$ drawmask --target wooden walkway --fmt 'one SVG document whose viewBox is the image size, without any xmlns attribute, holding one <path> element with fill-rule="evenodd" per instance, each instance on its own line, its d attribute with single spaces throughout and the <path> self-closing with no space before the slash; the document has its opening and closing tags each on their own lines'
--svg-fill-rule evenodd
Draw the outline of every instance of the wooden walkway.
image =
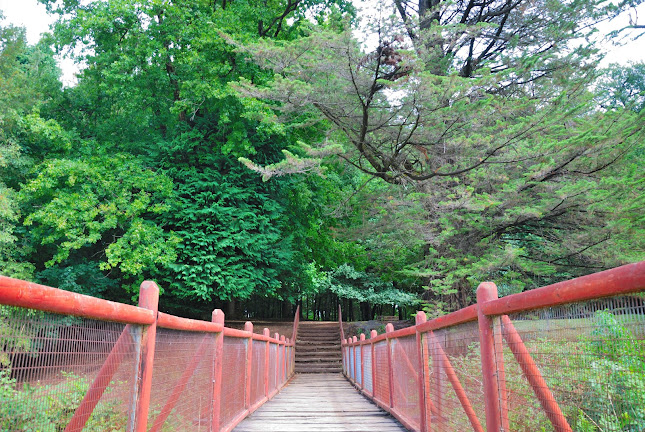
<svg viewBox="0 0 645 432">
<path fill-rule="evenodd" d="M 277 395 L 244 420 L 235 428 L 233 432 L 305 432 L 309 431 L 332 432 L 395 432 L 407 431 L 395 419 L 372 403 L 358 392 L 341 374 L 296 374 L 290 383 Z"/>
</svg>

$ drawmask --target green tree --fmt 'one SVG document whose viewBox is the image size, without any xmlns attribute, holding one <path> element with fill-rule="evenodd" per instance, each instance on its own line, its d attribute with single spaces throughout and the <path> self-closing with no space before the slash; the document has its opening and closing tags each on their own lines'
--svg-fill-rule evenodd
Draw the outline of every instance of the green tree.
<svg viewBox="0 0 645 432">
<path fill-rule="evenodd" d="M 627 262 L 627 255 L 611 253 L 618 250 L 614 240 L 627 231 L 609 222 L 629 190 L 624 181 L 626 156 L 642 149 L 643 121 L 636 113 L 622 109 L 599 111 L 589 87 L 596 77 L 593 47 L 568 42 L 585 35 L 594 22 L 614 13 L 615 9 L 591 2 L 556 3 L 496 2 L 419 3 L 420 16 L 410 16 L 406 4 L 395 2 L 401 19 L 392 25 L 378 23 L 379 45 L 375 51 L 366 52 L 348 29 L 342 34 L 313 30 L 308 37 L 290 42 L 261 41 L 253 44 L 230 41 L 260 65 L 275 72 L 274 79 L 266 84 L 240 80 L 239 93 L 263 101 L 284 119 L 305 113 L 331 127 L 320 147 L 335 141 L 346 149 L 339 156 L 358 169 L 381 180 L 413 191 L 410 197 L 420 203 L 426 224 L 419 224 L 418 237 L 425 240 L 424 259 L 404 270 L 406 275 L 421 278 L 429 289 L 428 299 L 449 298 L 449 308 L 461 307 L 472 301 L 474 286 L 484 279 L 497 280 L 508 293 Z M 621 172 L 613 181 L 603 176 Z M 633 219 L 623 221 L 630 226 L 638 222 Z"/>
<path fill-rule="evenodd" d="M 28 171 L 35 161 L 32 149 L 23 145 L 21 138 L 43 125 L 37 113 L 32 114 L 31 110 L 36 110 L 57 93 L 60 87 L 58 80 L 59 72 L 50 49 L 45 41 L 33 46 L 27 44 L 24 28 L 0 25 L 0 272 L 4 275 L 21 278 L 30 278 L 33 274 L 33 265 L 23 260 L 30 247 L 22 241 L 18 232 L 20 227 L 21 213 L 17 197 L 17 192 Z M 4 17 L 0 10 L 0 21 Z"/>
<path fill-rule="evenodd" d="M 228 84 L 242 76 L 261 83 L 272 75 L 249 62 L 224 41 L 223 34 L 230 33 L 250 41 L 263 37 L 284 40 L 298 39 L 303 29 L 311 26 L 311 16 L 325 17 L 353 10 L 350 3 L 343 1 L 234 2 L 178 1 L 97 0 L 88 2 L 41 0 L 59 19 L 53 30 L 57 51 L 69 51 L 87 66 L 80 75 L 78 85 L 66 91 L 46 113 L 99 153 L 100 160 L 57 160 L 57 164 L 69 163 L 92 178 L 87 208 L 75 209 L 77 232 L 73 234 L 68 227 L 55 231 L 61 221 L 50 214 L 54 202 L 70 204 L 65 197 L 87 194 L 52 170 L 43 170 L 37 179 L 43 184 L 51 182 L 56 186 L 43 192 L 36 183 L 26 202 L 38 201 L 51 207 L 27 218 L 50 249 L 40 260 L 52 266 L 38 273 L 43 278 L 62 273 L 83 279 L 96 270 L 96 260 L 109 277 L 128 282 L 148 274 L 165 283 L 167 298 L 178 307 L 187 301 L 211 310 L 213 302 L 247 298 L 252 295 L 293 301 L 305 276 L 300 270 L 312 257 L 296 249 L 313 229 L 309 210 L 316 198 L 304 198 L 324 191 L 313 184 L 286 179 L 268 185 L 246 170 L 236 158 L 249 156 L 268 164 L 279 161 L 280 149 L 293 147 L 298 140 L 321 136 L 320 126 L 296 128 L 272 121 L 273 113 L 260 104 L 249 103 L 232 92 Z M 153 255 L 140 258 L 128 234 L 137 220 L 141 222 L 141 245 Z M 105 222 L 91 207 L 95 195 L 114 204 Z M 137 205 L 139 191 L 164 207 L 129 214 Z M 123 173 L 118 185 L 113 185 L 101 167 L 106 164 Z M 106 195 L 112 188 L 123 192 L 126 198 L 120 201 Z M 161 247 L 164 239 L 179 237 L 175 257 L 172 244 Z M 116 219 L 116 228 L 105 224 Z M 172 181 L 171 192 L 165 186 Z M 134 249 L 133 256 L 124 255 Z"/>
<path fill-rule="evenodd" d="M 69 263 L 71 258 L 82 257 L 100 263 L 100 269 L 107 271 L 116 270 L 127 278 L 137 276 L 174 261 L 177 237 L 167 233 L 150 219 L 154 216 L 169 210 L 167 200 L 172 191 L 172 184 L 166 176 L 151 171 L 129 155 L 89 155 L 81 159 L 48 159 L 36 168 L 38 174 L 20 190 L 22 204 L 27 209 L 24 224 L 30 229 L 28 234 L 38 246 L 37 261 L 39 268 Z"/>
<path fill-rule="evenodd" d="M 599 98 L 598 103 L 605 109 L 627 108 L 639 113 L 645 108 L 645 63 L 631 63 L 626 65 L 612 64 L 605 70 L 598 83 L 597 91 Z"/>
</svg>

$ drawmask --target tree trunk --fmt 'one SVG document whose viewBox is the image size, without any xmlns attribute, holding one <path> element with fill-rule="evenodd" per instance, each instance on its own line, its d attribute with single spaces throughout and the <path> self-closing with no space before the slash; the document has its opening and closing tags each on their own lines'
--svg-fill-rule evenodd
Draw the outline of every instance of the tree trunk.
<svg viewBox="0 0 645 432">
<path fill-rule="evenodd" d="M 287 301 L 283 301 L 282 306 L 282 318 L 285 319 L 290 318 L 288 317 L 293 317 L 293 310 L 292 305 L 291 303 Z"/>
<path fill-rule="evenodd" d="M 370 307 L 369 302 L 361 302 L 360 304 L 361 316 L 361 320 L 365 321 L 369 320 L 370 312 Z"/>
<path fill-rule="evenodd" d="M 225 302 L 225 317 L 229 319 L 231 319 L 235 318 L 235 301 L 236 303 L 235 298 Z"/>
</svg>

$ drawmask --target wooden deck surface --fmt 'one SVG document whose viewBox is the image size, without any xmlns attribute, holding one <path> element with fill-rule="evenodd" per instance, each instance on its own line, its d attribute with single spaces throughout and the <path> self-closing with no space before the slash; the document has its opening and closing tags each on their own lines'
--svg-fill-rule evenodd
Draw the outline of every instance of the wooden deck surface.
<svg viewBox="0 0 645 432">
<path fill-rule="evenodd" d="M 358 392 L 341 374 L 296 374 L 290 383 L 277 395 L 244 420 L 235 428 L 233 432 L 304 432 L 309 431 L 332 432 L 395 432 L 407 431 L 398 421 L 372 403 Z"/>
</svg>

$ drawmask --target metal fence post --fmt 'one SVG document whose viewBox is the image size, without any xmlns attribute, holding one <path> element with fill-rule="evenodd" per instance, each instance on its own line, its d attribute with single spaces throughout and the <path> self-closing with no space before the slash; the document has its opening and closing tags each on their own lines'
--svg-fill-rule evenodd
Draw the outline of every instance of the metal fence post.
<svg viewBox="0 0 645 432">
<path fill-rule="evenodd" d="M 431 430 L 431 413 L 429 413 L 429 401 L 426 400 L 426 380 L 429 379 L 429 360 L 428 356 L 427 343 L 424 343 L 424 338 L 422 333 L 418 330 L 418 326 L 426 322 L 427 317 L 424 311 L 418 311 L 415 317 L 415 325 L 417 326 L 416 337 L 416 341 L 418 353 L 418 359 L 419 363 L 418 368 L 418 383 L 420 414 L 420 428 L 421 432 L 427 432 Z"/>
<path fill-rule="evenodd" d="M 137 365 L 135 394 L 133 398 L 134 409 L 133 416 L 129 420 L 128 430 L 136 432 L 145 432 L 147 428 L 147 424 L 151 390 L 155 347 L 159 293 L 159 289 L 155 282 L 149 281 L 144 281 L 141 285 L 139 299 L 139 307 L 152 310 L 155 316 L 155 322 L 142 332 L 137 354 Z"/>
<path fill-rule="evenodd" d="M 392 358 L 391 340 L 388 334 L 394 331 L 393 324 L 389 322 L 386 326 L 387 355 L 388 365 L 388 370 L 389 404 L 390 408 L 394 408 L 394 380 Z"/>
<path fill-rule="evenodd" d="M 361 360 L 360 365 L 361 363 L 360 370 L 361 368 L 360 381 L 360 388 L 363 389 L 365 388 L 364 382 L 365 383 L 364 379 L 365 375 L 364 368 L 365 361 L 364 360 L 364 352 L 365 334 L 361 332 L 360 339 L 360 343 L 359 347 Z"/>
<path fill-rule="evenodd" d="M 349 378 L 349 367 L 348 348 L 347 346 L 348 340 L 345 338 L 341 340 L 341 351 L 343 363 L 343 374 L 347 377 Z"/>
<path fill-rule="evenodd" d="M 251 391 L 252 358 L 253 338 L 253 326 L 252 322 L 246 321 L 244 328 L 245 331 L 250 332 L 249 338 L 247 340 L 247 344 L 245 368 L 246 373 L 245 382 L 245 407 L 248 411 L 250 409 Z"/>
<path fill-rule="evenodd" d="M 370 330 L 370 343 L 371 357 L 372 389 L 372 398 L 376 399 L 375 379 L 376 375 L 376 366 L 375 349 L 375 345 L 373 341 L 374 338 L 377 337 L 378 333 L 376 330 Z"/>
<path fill-rule="evenodd" d="M 224 330 L 223 330 L 215 335 L 215 342 L 213 363 L 212 376 L 212 384 L 213 386 L 211 411 L 210 432 L 218 432 L 220 428 L 221 391 L 222 376 L 223 358 Z M 215 309 L 212 314 L 212 322 L 224 326 L 225 316 L 221 309 Z"/>
<path fill-rule="evenodd" d="M 484 389 L 486 420 L 486 430 L 489 432 L 499 432 L 502 426 L 501 422 L 500 397 L 497 379 L 497 374 L 493 325 L 493 320 L 484 314 L 481 306 L 488 301 L 496 300 L 498 297 L 497 287 L 494 283 L 486 282 L 480 284 L 477 290 L 478 318 L 482 373 Z"/>
</svg>

